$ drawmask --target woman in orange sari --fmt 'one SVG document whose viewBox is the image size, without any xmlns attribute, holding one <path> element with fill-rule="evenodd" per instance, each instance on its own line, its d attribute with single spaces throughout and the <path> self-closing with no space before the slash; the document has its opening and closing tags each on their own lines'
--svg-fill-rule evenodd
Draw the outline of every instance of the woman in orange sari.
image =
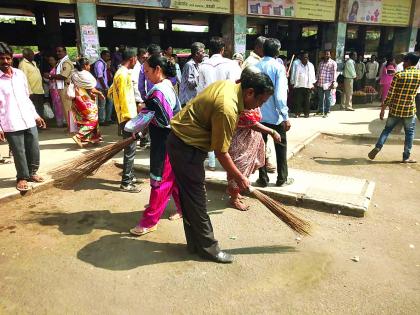
<svg viewBox="0 0 420 315">
<path fill-rule="evenodd" d="M 271 135 L 276 143 L 281 143 L 281 137 L 276 131 L 265 126 L 260 123 L 261 117 L 261 113 L 259 108 L 251 110 L 244 110 L 240 115 L 237 127 L 230 146 L 229 153 L 233 161 L 236 166 L 244 176 L 248 177 L 265 164 L 265 144 L 262 135 L 262 133 Z M 228 187 L 227 191 L 230 196 L 230 205 L 235 208 L 242 211 L 246 211 L 249 207 L 242 201 L 243 197 L 240 195 L 240 191 L 235 181 L 228 174 Z"/>
<path fill-rule="evenodd" d="M 71 77 L 71 81 L 74 85 L 75 89 L 75 97 L 73 101 L 72 109 L 77 126 L 78 132 L 73 137 L 73 139 L 81 148 L 87 144 L 97 144 L 103 140 L 99 131 L 98 114 L 98 107 L 96 101 L 96 97 L 104 99 L 104 97 L 100 91 L 96 90 L 96 80 L 90 72 L 90 65 L 87 58 L 79 58 L 76 63 L 76 68 Z"/>
</svg>

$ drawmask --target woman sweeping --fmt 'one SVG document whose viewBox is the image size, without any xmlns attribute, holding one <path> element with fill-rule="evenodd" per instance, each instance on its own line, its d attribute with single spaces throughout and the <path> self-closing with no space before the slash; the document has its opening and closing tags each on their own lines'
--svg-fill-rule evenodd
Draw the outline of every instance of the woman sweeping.
<svg viewBox="0 0 420 315">
<path fill-rule="evenodd" d="M 262 133 L 271 135 L 276 143 L 281 143 L 281 135 L 274 130 L 264 126 L 260 123 L 261 117 L 261 113 L 259 108 L 255 109 L 245 110 L 240 114 L 237 127 L 233 137 L 229 151 L 229 153 L 235 165 L 242 174 L 247 178 L 265 164 L 265 144 L 262 135 Z M 242 211 L 248 210 L 249 206 L 248 206 L 242 202 L 243 197 L 240 194 L 240 190 L 235 181 L 235 180 L 228 175 L 228 187 L 227 191 L 230 196 L 230 205 L 235 208 Z"/>
<path fill-rule="evenodd" d="M 98 129 L 99 125 L 98 120 L 98 107 L 96 103 L 96 96 L 105 99 L 101 92 L 95 89 L 97 83 L 96 80 L 90 72 L 90 65 L 88 59 L 82 57 L 77 60 L 76 64 L 76 68 L 71 77 L 71 81 L 74 85 L 75 89 L 75 97 L 73 101 L 72 109 L 77 126 L 78 132 L 72 138 L 81 148 L 90 143 L 97 144 L 103 140 Z"/>
<path fill-rule="evenodd" d="M 136 227 L 129 230 L 132 234 L 140 236 L 153 231 L 157 230 L 157 224 L 165 209 L 169 201 L 170 196 L 172 195 L 178 212 L 171 219 L 181 218 L 181 208 L 179 198 L 179 193 L 166 149 L 166 139 L 170 132 L 170 121 L 174 115 L 180 110 L 180 103 L 172 84 L 167 78 L 176 76 L 176 69 L 174 64 L 168 61 L 167 57 L 153 55 L 145 62 L 144 67 L 145 75 L 154 85 L 152 89 L 148 92 L 145 102 L 147 110 L 155 111 L 155 117 L 149 126 L 149 130 L 151 142 L 150 151 L 150 177 L 151 189 L 149 205 L 145 210 L 142 217 Z"/>
</svg>

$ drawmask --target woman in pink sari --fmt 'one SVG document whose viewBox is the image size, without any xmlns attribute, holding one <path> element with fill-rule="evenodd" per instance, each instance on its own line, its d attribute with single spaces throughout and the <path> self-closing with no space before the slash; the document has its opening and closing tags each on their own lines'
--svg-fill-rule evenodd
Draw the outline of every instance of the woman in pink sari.
<svg viewBox="0 0 420 315">
<path fill-rule="evenodd" d="M 261 113 L 259 108 L 251 110 L 244 110 L 240 115 L 237 127 L 230 146 L 229 153 L 234 163 L 241 173 L 248 178 L 248 177 L 265 164 L 265 144 L 262 135 L 262 133 L 271 135 L 276 143 L 281 143 L 281 137 L 276 131 L 265 126 L 260 123 L 261 117 Z M 239 188 L 233 178 L 228 175 L 228 186 L 227 191 L 230 196 L 230 205 L 235 208 L 242 211 L 248 210 L 249 206 L 243 203 Z"/>
<path fill-rule="evenodd" d="M 55 119 L 56 119 L 57 127 L 61 128 L 64 124 L 65 120 L 63 113 L 63 106 L 57 88 L 56 81 L 53 79 L 49 79 L 49 88 L 51 100 L 53 107 Z M 51 75 L 55 75 L 56 74 L 56 70 L 57 60 L 54 56 L 49 56 L 48 58 L 48 62 L 52 68 L 49 74 Z"/>
<path fill-rule="evenodd" d="M 393 77 L 396 71 L 395 60 L 393 57 L 391 57 L 387 59 L 387 63 L 386 64 L 382 69 L 382 71 L 380 75 L 381 95 L 381 101 L 384 102 L 386 98 L 393 79 Z"/>
</svg>

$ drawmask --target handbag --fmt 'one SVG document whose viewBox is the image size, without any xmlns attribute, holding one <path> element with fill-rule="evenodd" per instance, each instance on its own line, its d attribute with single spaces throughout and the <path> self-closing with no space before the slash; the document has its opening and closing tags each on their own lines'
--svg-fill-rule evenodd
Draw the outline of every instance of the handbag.
<svg viewBox="0 0 420 315">
<path fill-rule="evenodd" d="M 70 83 L 67 88 L 66 95 L 70 100 L 73 100 L 75 98 L 76 94 L 75 87 L 73 82 L 70 82 Z"/>
</svg>

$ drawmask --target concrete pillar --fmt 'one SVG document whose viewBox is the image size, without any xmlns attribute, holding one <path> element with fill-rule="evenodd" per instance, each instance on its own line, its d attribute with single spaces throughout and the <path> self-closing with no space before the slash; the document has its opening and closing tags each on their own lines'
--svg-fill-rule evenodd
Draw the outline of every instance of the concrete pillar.
<svg viewBox="0 0 420 315">
<path fill-rule="evenodd" d="M 209 38 L 213 36 L 221 36 L 222 30 L 222 23 L 223 25 L 222 17 L 218 15 L 212 14 L 210 14 L 208 20 L 208 25 L 209 29 L 208 30 Z"/>
<path fill-rule="evenodd" d="M 366 52 L 365 51 L 366 43 L 366 38 L 367 26 L 365 25 L 359 25 L 358 32 L 358 42 L 359 42 L 357 54 Z"/>
<path fill-rule="evenodd" d="M 137 33 L 136 32 L 137 38 L 137 46 L 140 47 L 145 47 L 147 44 L 147 39 L 146 41 L 147 36 L 146 23 L 146 11 L 138 9 L 135 12 L 136 29 Z"/>
<path fill-rule="evenodd" d="M 35 17 L 36 23 L 36 28 L 38 49 L 40 50 L 44 49 L 48 49 L 47 44 L 45 39 L 45 35 L 44 14 L 44 8 L 42 5 L 38 5 L 33 12 Z"/>
<path fill-rule="evenodd" d="M 52 49 L 59 45 L 63 45 L 59 16 L 59 9 L 57 5 L 51 4 L 47 4 L 44 11 L 46 24 L 45 29 L 44 39 L 47 39 L 48 44 L 48 48 Z"/>
<path fill-rule="evenodd" d="M 152 43 L 160 45 L 161 41 L 159 29 L 159 17 L 156 11 L 150 10 L 148 12 L 148 23 L 151 40 L 151 44 Z"/>
<path fill-rule="evenodd" d="M 291 56 L 298 53 L 299 42 L 301 39 L 301 27 L 298 21 L 289 21 L 288 26 L 288 43 L 287 48 L 286 46 L 288 56 Z"/>
<path fill-rule="evenodd" d="M 76 13 L 77 16 L 76 23 L 78 38 L 78 47 L 79 51 L 83 56 L 87 58 L 92 62 L 96 61 L 99 57 L 100 46 L 97 26 L 97 22 L 96 3 L 84 3 L 78 2 L 76 5 L 77 8 Z"/>
</svg>

